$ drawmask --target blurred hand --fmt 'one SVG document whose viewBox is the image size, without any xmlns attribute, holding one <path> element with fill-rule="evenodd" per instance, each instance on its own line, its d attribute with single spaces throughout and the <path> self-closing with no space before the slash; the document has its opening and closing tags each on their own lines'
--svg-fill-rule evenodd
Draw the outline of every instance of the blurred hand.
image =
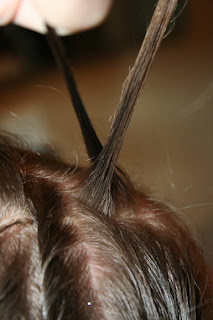
<svg viewBox="0 0 213 320">
<path fill-rule="evenodd" d="M 46 33 L 45 22 L 56 29 L 58 33 L 62 35 L 74 33 L 94 27 L 103 21 L 110 9 L 113 0 L 0 0 L 0 24 L 4 25 L 10 22 L 14 22 L 16 24 L 42 33 Z"/>
</svg>

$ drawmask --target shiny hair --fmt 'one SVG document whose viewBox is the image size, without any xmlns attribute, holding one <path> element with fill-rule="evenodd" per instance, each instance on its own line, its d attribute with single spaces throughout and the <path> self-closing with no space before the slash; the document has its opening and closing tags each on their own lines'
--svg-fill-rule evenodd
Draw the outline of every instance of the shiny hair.
<svg viewBox="0 0 213 320">
<path fill-rule="evenodd" d="M 64 71 L 70 93 L 80 124 L 91 163 L 90 168 L 75 168 L 63 162 L 56 156 L 41 155 L 31 151 L 23 141 L 16 137 L 3 133 L 0 137 L 0 256 L 0 315 L 2 320 L 79 319 L 77 320 L 96 319 L 157 320 L 161 319 L 188 320 L 208 320 L 213 318 L 213 290 L 212 281 L 201 251 L 184 225 L 168 207 L 150 200 L 144 193 L 135 189 L 127 175 L 117 165 L 117 158 L 128 127 L 135 104 L 155 54 L 163 37 L 176 5 L 177 0 L 159 0 L 138 57 L 124 85 L 118 111 L 106 144 L 102 146 L 93 128 L 80 97 L 66 59 L 65 53 L 53 29 L 48 28 L 50 41 Z"/>
<path fill-rule="evenodd" d="M 0 252 L 1 256 L 0 271 L 0 319 L 108 319 L 207 319 L 211 319 L 213 315 L 211 280 L 201 252 L 186 229 L 171 210 L 148 199 L 146 195 L 134 189 L 130 181 L 126 182 L 122 202 L 117 197 L 116 210 L 111 218 L 96 209 L 93 210 L 79 201 L 79 193 L 85 185 L 89 175 L 88 169 L 74 168 L 61 162 L 56 158 L 30 152 L 19 138 L 4 134 L 0 138 L 0 202 L 1 206 L 0 225 Z"/>
</svg>

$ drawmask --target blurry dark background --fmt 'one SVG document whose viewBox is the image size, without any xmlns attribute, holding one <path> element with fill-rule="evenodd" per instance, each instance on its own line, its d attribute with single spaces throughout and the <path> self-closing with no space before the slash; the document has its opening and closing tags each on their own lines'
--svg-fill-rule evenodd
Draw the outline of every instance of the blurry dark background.
<svg viewBox="0 0 213 320">
<path fill-rule="evenodd" d="M 210 265 L 213 270 L 213 4 L 212 0 L 191 0 L 187 2 L 181 1 L 168 31 L 168 35 L 160 48 L 149 76 L 142 96 L 139 102 L 120 157 L 119 161 L 139 187 L 149 193 L 150 197 L 165 201 L 172 205 L 179 215 L 183 216 L 204 250 Z M 50 143 L 65 160 L 74 163 L 78 162 L 87 165 L 87 158 L 77 122 L 71 107 L 62 75 L 56 68 L 47 44 L 45 36 L 15 26 L 10 25 L 0 29 L 0 128 L 26 136 L 36 150 L 45 151 L 45 144 Z M 137 53 L 154 9 L 156 1 L 146 0 L 116 0 L 111 13 L 103 25 L 90 31 L 63 38 L 84 101 L 102 141 L 106 139 L 115 110 L 118 103 L 122 84 Z"/>
</svg>

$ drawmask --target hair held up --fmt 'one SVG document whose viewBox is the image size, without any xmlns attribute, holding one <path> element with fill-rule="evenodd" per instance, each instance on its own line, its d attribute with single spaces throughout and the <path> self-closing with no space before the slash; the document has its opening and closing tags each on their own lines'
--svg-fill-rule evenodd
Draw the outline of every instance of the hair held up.
<svg viewBox="0 0 213 320">
<path fill-rule="evenodd" d="M 52 28 L 48 27 L 49 40 L 57 60 L 63 70 L 72 101 L 81 129 L 91 164 L 89 168 L 76 168 L 64 163 L 57 157 L 46 155 L 40 155 L 29 150 L 22 140 L 9 134 L 0 134 L 0 256 L 0 319 L 5 320 L 85 320 L 89 319 L 120 320 L 213 320 L 213 286 L 209 272 L 201 252 L 186 227 L 168 207 L 150 200 L 143 192 L 136 190 L 127 176 L 117 165 L 118 156 L 134 110 L 135 105 L 155 55 L 164 36 L 177 4 L 177 0 L 159 0 L 136 61 L 124 84 L 117 113 L 106 143 L 102 145 L 91 123 L 77 89 L 63 46 Z"/>
</svg>

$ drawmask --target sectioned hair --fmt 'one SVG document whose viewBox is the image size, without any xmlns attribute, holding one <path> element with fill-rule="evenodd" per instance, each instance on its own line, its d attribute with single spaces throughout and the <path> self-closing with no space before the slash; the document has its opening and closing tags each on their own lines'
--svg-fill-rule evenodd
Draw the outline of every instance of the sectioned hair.
<svg viewBox="0 0 213 320">
<path fill-rule="evenodd" d="M 48 28 L 50 41 L 58 60 L 64 71 L 73 104 L 77 114 L 91 163 L 90 168 L 75 168 L 65 163 L 55 156 L 43 155 L 30 151 L 27 145 L 19 138 L 3 132 L 0 136 L 0 293 L 0 318 L 4 320 L 61 320 L 72 319 L 85 320 L 89 319 L 118 320 L 172 320 L 209 320 L 213 318 L 213 289 L 212 280 L 202 254 L 186 227 L 168 207 L 150 200 L 143 192 L 136 190 L 128 177 L 117 165 L 117 158 L 128 127 L 135 104 L 155 54 L 165 33 L 176 5 L 177 0 L 159 0 L 138 57 L 124 85 L 120 101 L 120 106 L 106 143 L 103 147 L 95 132 L 79 94 L 67 61 L 66 55 L 53 29 Z"/>
</svg>

